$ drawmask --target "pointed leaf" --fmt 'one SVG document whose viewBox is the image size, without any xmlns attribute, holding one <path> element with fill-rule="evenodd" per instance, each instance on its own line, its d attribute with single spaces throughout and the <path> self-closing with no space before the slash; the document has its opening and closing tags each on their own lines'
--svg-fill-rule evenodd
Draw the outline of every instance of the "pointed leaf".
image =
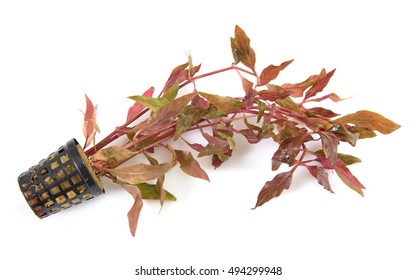
<svg viewBox="0 0 416 280">
<path fill-rule="evenodd" d="M 158 98 L 148 97 L 150 96 L 136 95 L 138 96 L 133 96 L 127 97 L 133 100 L 151 110 L 154 112 L 156 112 L 157 111 L 167 103 L 168 103 L 168 100 L 165 98 L 164 97 Z"/>
<path fill-rule="evenodd" d="M 399 125 L 379 114 L 371 111 L 362 110 L 355 113 L 346 115 L 333 121 L 342 124 L 354 124 L 358 128 L 362 128 L 370 130 L 374 130 L 378 131 L 383 134 L 387 134 L 391 133 L 401 127 Z"/>
<path fill-rule="evenodd" d="M 126 182 L 133 185 L 149 181 L 150 180 L 156 179 L 162 176 L 170 170 L 175 164 L 175 162 L 171 162 L 169 163 L 165 163 L 157 165 L 137 164 L 129 166 L 116 168 L 117 169 L 106 169 L 106 171 L 124 182 Z"/>
<path fill-rule="evenodd" d="M 235 38 L 231 38 L 231 47 L 234 59 L 236 64 L 242 62 L 246 66 L 255 72 L 255 69 L 254 69 L 256 61 L 256 56 L 254 51 L 250 45 L 250 39 L 246 34 L 243 29 L 236 25 L 234 35 Z"/>
<path fill-rule="evenodd" d="M 164 98 L 169 102 L 175 99 L 178 93 L 179 88 L 179 84 L 177 80 L 176 80 L 171 87 L 170 87 L 164 92 L 163 97 Z"/>
<path fill-rule="evenodd" d="M 331 164 L 333 165 L 336 163 L 338 156 L 337 152 L 339 143 L 338 139 L 333 133 L 324 131 L 321 131 L 317 133 L 320 135 L 322 144 L 323 150 L 325 154 L 326 158 L 328 158 Z"/>
<path fill-rule="evenodd" d="M 338 153 L 338 158 L 346 165 L 350 165 L 361 162 L 361 159 L 358 158 L 354 156 L 348 154 Z"/>
<path fill-rule="evenodd" d="M 183 133 L 193 125 L 199 121 L 200 121 L 202 117 L 206 114 L 206 110 L 199 108 L 201 107 L 192 106 L 188 106 L 184 108 L 184 109 L 181 113 L 176 122 L 175 133 L 174 138 L 175 142 L 182 134 Z"/>
<path fill-rule="evenodd" d="M 203 152 L 205 149 L 206 148 L 202 145 L 198 143 L 190 143 L 186 140 L 182 138 L 183 141 L 193 149 L 198 152 Z"/>
<path fill-rule="evenodd" d="M 159 199 L 161 207 L 163 207 L 166 197 L 166 192 L 163 186 L 165 180 L 165 176 L 163 175 L 159 177 L 158 176 L 155 186 L 156 190 L 159 195 Z M 145 156 L 148 160 L 151 165 L 155 166 L 159 165 L 159 163 L 154 157 L 150 156 L 148 152 L 144 151 L 146 152 L 143 152 Z M 176 160 L 176 155 L 174 153 L 173 159 L 174 160 Z M 169 151 L 170 149 L 173 154 L 174 152 L 175 151 L 172 151 L 170 147 L 168 147 Z"/>
<path fill-rule="evenodd" d="M 338 159 L 339 159 L 346 165 L 350 165 L 361 162 L 361 159 L 357 158 L 357 157 L 347 154 L 342 153 L 338 153 Z M 315 152 L 313 153 L 318 157 L 325 157 L 323 150 L 319 150 Z"/>
<path fill-rule="evenodd" d="M 264 186 L 260 192 L 258 196 L 256 204 L 254 208 L 261 206 L 265 203 L 274 198 L 279 196 L 285 189 L 289 189 L 292 179 L 292 174 L 289 170 L 289 172 L 285 172 L 277 174 L 271 181 L 266 182 Z"/>
<path fill-rule="evenodd" d="M 329 81 L 333 75 L 335 71 L 335 69 L 328 73 L 321 79 L 314 83 L 310 89 L 306 92 L 305 96 L 305 100 L 309 99 L 309 98 L 313 97 L 318 93 L 322 91 L 327 85 Z M 323 75 L 324 71 L 325 72 L 324 68 L 320 75 Z"/>
<path fill-rule="evenodd" d="M 309 171 L 313 177 L 314 176 L 317 179 L 319 184 L 321 184 L 324 188 L 332 193 L 334 193 L 331 187 L 329 180 L 328 175 L 324 168 L 323 168 L 319 166 L 306 166 Z"/>
<path fill-rule="evenodd" d="M 308 113 L 313 113 L 311 114 L 321 116 L 327 118 L 331 118 L 339 116 L 339 114 L 335 113 L 332 111 L 328 109 L 320 107 L 316 107 L 308 109 L 307 108 Z"/>
<path fill-rule="evenodd" d="M 100 150 L 94 154 L 91 158 L 92 161 L 104 161 L 113 168 L 117 167 L 119 165 L 134 156 L 135 154 L 134 152 L 128 149 L 122 147 L 116 146 L 110 146 L 112 147 L 105 148 Z"/>
<path fill-rule="evenodd" d="M 278 66 L 272 65 L 270 65 L 263 70 L 260 75 L 259 79 L 258 86 L 262 86 L 267 84 L 271 81 L 275 79 L 276 79 L 280 72 L 281 71 L 287 67 L 287 66 L 293 62 L 293 59 L 282 63 Z"/>
<path fill-rule="evenodd" d="M 215 95 L 202 92 L 197 93 L 203 97 L 209 102 L 217 108 L 221 113 L 226 114 L 227 114 L 238 111 L 244 104 L 243 102 L 239 101 L 232 97 Z"/>
<path fill-rule="evenodd" d="M 329 99 L 334 102 L 338 102 L 343 100 L 345 99 L 340 98 L 337 94 L 333 93 L 329 94 L 328 94 L 318 98 L 309 99 L 308 102 L 314 101 L 315 102 L 319 102 L 324 100 Z"/>
<path fill-rule="evenodd" d="M 299 136 L 285 139 L 280 145 L 278 149 L 274 154 L 272 158 L 272 170 L 274 171 L 278 169 L 282 163 L 285 163 L 289 165 L 289 166 L 293 166 L 296 162 L 296 158 L 299 153 L 300 152 L 304 137 L 303 135 Z"/>
<path fill-rule="evenodd" d="M 291 111 L 295 114 L 301 117 L 306 117 L 306 115 L 301 109 L 297 103 L 293 101 L 294 100 L 290 97 L 288 97 L 284 99 L 278 99 L 274 101 L 279 105 L 279 106 L 287 109 Z"/>
<path fill-rule="evenodd" d="M 175 150 L 176 156 L 182 170 L 187 174 L 193 177 L 200 178 L 209 181 L 209 178 L 207 174 L 201 167 L 198 162 L 193 158 L 192 154 L 188 151 L 179 150 Z"/>
<path fill-rule="evenodd" d="M 323 69 L 319 75 L 313 75 L 309 77 L 309 78 L 302 82 L 294 84 L 288 83 L 283 84 L 281 87 L 287 90 L 293 91 L 292 96 L 293 97 L 302 97 L 304 93 L 305 90 L 315 83 L 316 83 L 316 81 L 320 79 L 326 74 Z"/>
<path fill-rule="evenodd" d="M 254 83 L 250 81 L 241 75 L 240 77 L 242 81 L 243 88 L 245 92 L 245 96 L 244 99 L 245 105 L 247 108 L 251 108 L 253 105 L 255 91 L 253 87 Z"/>
<path fill-rule="evenodd" d="M 132 128 L 130 132 L 140 133 L 144 135 L 159 132 L 164 129 L 170 126 L 182 111 L 194 97 L 197 93 L 190 93 L 177 98 L 172 101 L 165 104 L 156 112 L 143 122 Z"/>
<path fill-rule="evenodd" d="M 335 170 L 340 179 L 349 187 L 353 190 L 355 191 L 362 196 L 364 196 L 363 189 L 366 189 L 365 188 L 360 182 L 351 172 L 342 161 L 338 159 L 336 165 Z"/>
<path fill-rule="evenodd" d="M 187 79 L 188 73 L 187 67 L 189 66 L 189 62 L 186 62 L 186 63 L 179 65 L 173 69 L 166 83 L 165 84 L 164 88 L 162 91 L 162 93 L 169 89 L 172 85 L 176 82 L 180 83 Z"/>
<path fill-rule="evenodd" d="M 243 130 L 239 130 L 239 133 L 243 135 L 247 140 L 250 144 L 254 144 L 260 142 L 259 135 L 255 133 L 252 129 L 241 129 Z"/>
<path fill-rule="evenodd" d="M 92 102 L 86 94 L 85 93 L 86 103 L 86 109 L 84 115 L 84 120 L 83 131 L 85 138 L 84 150 L 87 147 L 94 141 L 97 130 L 96 119 L 97 110 L 97 106 L 94 107 L 93 103 Z"/>
<path fill-rule="evenodd" d="M 279 99 L 284 99 L 288 97 L 293 94 L 293 91 L 276 86 L 272 89 L 263 90 L 259 91 L 257 95 L 261 97 L 263 100 L 274 101 L 275 101 Z"/>
<path fill-rule="evenodd" d="M 134 203 L 131 208 L 127 215 L 131 234 L 134 238 L 137 227 L 138 221 L 143 204 L 143 202 L 140 190 L 135 186 L 127 184 L 120 184 L 120 186 L 132 195 L 134 199 Z"/>
<path fill-rule="evenodd" d="M 357 132 L 354 133 L 347 129 L 346 129 L 344 125 L 340 125 L 336 124 L 334 125 L 332 125 L 328 130 L 328 131 L 332 132 L 337 136 L 340 141 L 348 142 L 350 145 L 355 146 L 357 141 L 358 141 L 360 134 Z"/>
<path fill-rule="evenodd" d="M 142 183 L 135 185 L 140 189 L 142 196 L 143 199 L 156 200 L 160 200 L 160 195 L 158 187 L 154 184 L 145 183 Z M 165 190 L 164 190 L 166 194 L 165 199 L 165 200 L 170 201 L 176 201 L 176 197 L 171 193 Z"/>
<path fill-rule="evenodd" d="M 127 116 L 126 123 L 130 123 L 130 122 L 134 121 L 139 114 L 145 107 L 144 105 L 137 102 L 136 102 L 129 108 Z M 151 97 L 153 97 L 152 96 L 154 92 L 154 87 L 150 87 L 147 91 L 142 94 L 142 96 Z"/>
</svg>

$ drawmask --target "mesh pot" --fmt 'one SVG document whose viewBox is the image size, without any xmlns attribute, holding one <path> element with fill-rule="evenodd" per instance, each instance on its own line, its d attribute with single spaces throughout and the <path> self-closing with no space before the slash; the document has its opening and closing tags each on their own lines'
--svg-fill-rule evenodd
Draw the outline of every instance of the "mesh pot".
<svg viewBox="0 0 416 280">
<path fill-rule="evenodd" d="M 40 161 L 37 165 L 33 166 L 19 176 L 18 181 L 21 190 L 27 202 L 35 214 L 40 218 L 44 218 L 60 211 L 104 193 L 104 187 L 93 171 L 85 154 L 81 147 L 75 139 L 72 139 L 53 153 L 47 158 Z"/>
</svg>

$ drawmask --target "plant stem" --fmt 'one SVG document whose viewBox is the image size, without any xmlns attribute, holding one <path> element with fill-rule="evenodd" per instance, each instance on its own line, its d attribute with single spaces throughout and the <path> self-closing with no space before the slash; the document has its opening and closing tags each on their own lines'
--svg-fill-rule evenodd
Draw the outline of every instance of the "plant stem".
<svg viewBox="0 0 416 280">
<path fill-rule="evenodd" d="M 138 119 L 150 110 L 146 108 L 135 116 L 129 119 L 126 123 L 121 126 L 117 127 L 116 129 L 103 139 L 85 152 L 88 157 L 93 155 L 95 153 L 108 145 L 125 134 L 124 129 L 129 125 Z M 178 88 L 182 88 L 189 84 L 194 82 L 196 80 L 210 76 L 225 72 L 230 70 L 234 70 L 243 72 L 251 75 L 256 76 L 256 74 L 239 67 L 234 65 L 217 70 L 203 74 L 193 77 L 188 77 L 188 79 L 180 84 Z"/>
</svg>

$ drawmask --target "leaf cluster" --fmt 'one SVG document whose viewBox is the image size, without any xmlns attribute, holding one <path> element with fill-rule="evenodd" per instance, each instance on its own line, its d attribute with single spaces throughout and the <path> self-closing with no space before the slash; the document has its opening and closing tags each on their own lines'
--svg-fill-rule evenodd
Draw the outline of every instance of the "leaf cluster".
<svg viewBox="0 0 416 280">
<path fill-rule="evenodd" d="M 131 232 L 135 234 L 138 218 L 143 204 L 142 199 L 158 199 L 162 206 L 166 200 L 176 200 L 174 195 L 165 190 L 165 177 L 169 170 L 177 166 L 188 175 L 209 181 L 208 175 L 196 159 L 210 156 L 213 168 L 218 168 L 232 156 L 236 148 L 235 135 L 243 136 L 249 144 L 256 144 L 265 139 L 272 139 L 276 145 L 275 153 L 270 156 L 271 169 L 277 173 L 272 179 L 266 182 L 260 190 L 254 208 L 261 206 L 290 188 L 295 171 L 300 167 L 307 169 L 313 178 L 328 191 L 333 192 L 327 170 L 333 170 L 348 187 L 363 196 L 364 187 L 348 168 L 349 165 L 360 161 L 357 157 L 338 152 L 339 147 L 342 142 L 355 146 L 359 139 L 374 137 L 377 133 L 388 134 L 398 129 L 399 125 L 377 113 L 364 110 L 342 116 L 326 108 L 314 105 L 324 100 L 338 102 L 342 100 L 336 93 L 322 93 L 334 74 L 336 69 L 328 72 L 324 69 L 300 82 L 279 84 L 275 82 L 280 72 L 287 68 L 294 60 L 288 60 L 278 65 L 271 64 L 257 73 L 256 68 L 256 54 L 251 45 L 250 39 L 240 27 L 236 26 L 231 42 L 231 51 L 235 62 L 231 66 L 203 74 L 198 75 L 202 65 L 194 66 L 190 55 L 187 62 L 174 68 L 168 78 L 162 91 L 156 96 L 152 86 L 141 95 L 129 96 L 135 103 L 129 108 L 125 124 L 86 151 L 97 174 L 110 178 L 133 196 L 135 201 L 128 215 Z M 197 79 L 219 74 L 226 71 L 235 71 L 241 81 L 242 93 L 238 98 L 202 91 L 197 88 Z M 87 96 L 87 106 L 84 123 L 84 133 L 86 137 L 86 147 L 92 143 L 98 127 L 96 123 L 96 109 Z M 204 141 L 200 143 L 192 143 L 186 139 L 186 134 L 192 131 L 199 133 Z M 157 152 L 162 150 L 169 153 L 169 160 L 160 163 Z M 174 141 L 184 141 L 190 150 L 174 149 Z M 113 141 L 124 135 L 127 142 L 121 146 L 110 145 Z M 137 155 L 142 157 L 142 163 L 124 164 Z M 183 92 L 183 88 L 191 83 L 194 87 L 191 92 Z M 281 165 L 290 167 L 285 171 L 281 171 Z"/>
</svg>

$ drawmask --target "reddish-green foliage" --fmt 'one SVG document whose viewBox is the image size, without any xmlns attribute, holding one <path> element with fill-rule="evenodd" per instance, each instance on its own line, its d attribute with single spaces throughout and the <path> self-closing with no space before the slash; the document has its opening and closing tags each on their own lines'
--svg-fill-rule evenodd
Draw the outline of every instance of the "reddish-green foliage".
<svg viewBox="0 0 416 280">
<path fill-rule="evenodd" d="M 260 191 L 254 208 L 261 206 L 290 188 L 294 172 L 300 167 L 305 167 L 323 188 L 333 193 L 327 170 L 333 170 L 348 187 L 362 195 L 364 187 L 346 166 L 360 161 L 358 158 L 338 152 L 339 143 L 344 142 L 354 146 L 359 139 L 377 136 L 376 131 L 387 135 L 401 127 L 380 114 L 369 111 L 362 111 L 342 116 L 324 107 L 305 107 L 307 103 L 328 100 L 335 102 L 343 100 L 335 93 L 321 94 L 336 70 L 328 72 L 324 69 L 300 83 L 276 85 L 272 83 L 277 77 L 293 60 L 286 61 L 277 66 L 269 65 L 257 75 L 256 68 L 256 55 L 250 44 L 250 39 L 240 27 L 236 26 L 234 35 L 231 39 L 231 49 L 235 62 L 232 66 L 197 76 L 202 65 L 193 66 L 190 55 L 187 62 L 174 68 L 159 96 L 154 97 L 154 87 L 149 88 L 143 95 L 130 97 L 135 102 L 128 111 L 126 123 L 86 151 L 97 174 L 108 177 L 125 189 L 134 197 L 135 202 L 128 215 L 131 233 L 135 233 L 143 199 L 159 199 L 162 206 L 165 200 L 175 200 L 175 196 L 164 190 L 165 174 L 177 164 L 187 174 L 194 177 L 209 180 L 208 176 L 190 151 L 173 149 L 168 141 L 183 141 L 200 157 L 211 156 L 213 167 L 218 168 L 232 156 L 236 145 L 234 139 L 235 135 L 242 135 L 251 144 L 260 143 L 263 139 L 272 138 L 276 144 L 276 152 L 271 156 L 271 169 L 277 172 L 272 180 L 266 182 Z M 238 98 L 208 93 L 198 89 L 196 83 L 198 79 L 218 74 L 226 71 L 235 71 L 242 82 L 242 95 Z M 87 108 L 85 114 L 84 131 L 87 146 L 92 143 L 97 130 L 96 120 L 96 109 L 87 96 Z M 170 152 L 172 158 L 167 162 L 160 163 L 152 156 L 159 148 Z M 201 134 L 206 143 L 188 143 L 185 134 L 191 131 Z M 143 163 L 119 166 L 132 158 L 141 155 L 150 163 Z M 110 143 L 121 136 L 126 136 L 126 143 L 122 146 L 110 146 Z M 180 89 L 189 84 L 194 84 L 193 92 L 182 93 Z M 282 165 L 288 165 L 289 171 L 278 171 Z M 243 123 L 243 127 L 237 127 L 237 120 Z M 241 62 L 245 67 L 237 66 Z M 316 149 L 316 142 L 321 146 Z"/>
</svg>

